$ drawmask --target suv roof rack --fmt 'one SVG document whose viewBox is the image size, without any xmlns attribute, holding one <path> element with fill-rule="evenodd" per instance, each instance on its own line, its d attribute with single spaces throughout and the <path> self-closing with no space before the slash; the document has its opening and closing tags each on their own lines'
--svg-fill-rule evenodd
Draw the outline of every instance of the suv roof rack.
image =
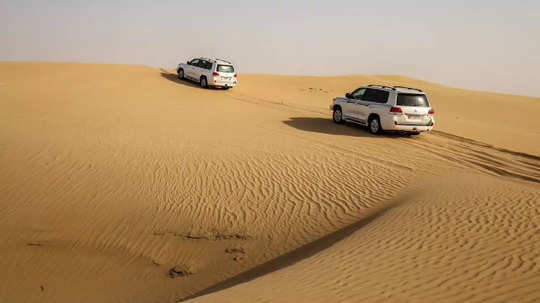
<svg viewBox="0 0 540 303">
<path fill-rule="evenodd" d="M 223 59 L 216 58 L 215 60 L 217 60 L 225 62 L 229 64 L 233 64 L 231 62 Z"/>
<path fill-rule="evenodd" d="M 423 92 L 422 90 L 415 88 L 408 87 L 402 86 L 394 86 L 394 88 L 403 88 L 407 89 L 414 90 L 421 92 Z"/>
<path fill-rule="evenodd" d="M 393 90 L 397 90 L 395 89 L 397 88 L 388 86 L 380 85 L 375 85 L 371 84 L 367 86 L 370 87 L 377 87 L 389 89 Z"/>
<path fill-rule="evenodd" d="M 223 59 L 215 58 L 213 59 L 205 57 L 199 57 L 196 59 L 205 60 L 211 62 L 221 61 L 232 65 L 233 63 L 229 61 Z"/>
</svg>

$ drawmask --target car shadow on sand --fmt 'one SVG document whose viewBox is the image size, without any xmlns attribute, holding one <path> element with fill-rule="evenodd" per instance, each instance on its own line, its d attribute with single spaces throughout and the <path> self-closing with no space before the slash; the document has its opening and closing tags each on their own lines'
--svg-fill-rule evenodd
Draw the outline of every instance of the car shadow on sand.
<svg viewBox="0 0 540 303">
<path fill-rule="evenodd" d="M 174 82 L 178 84 L 184 85 L 190 87 L 194 87 L 199 88 L 199 87 L 198 83 L 193 82 L 186 79 L 182 80 L 178 79 L 178 78 L 177 74 L 171 73 L 167 71 L 163 70 L 161 70 L 160 76 L 170 81 Z"/>
<path fill-rule="evenodd" d="M 369 137 L 376 138 L 380 137 L 389 138 L 399 138 L 408 137 L 408 135 L 399 133 L 384 133 L 380 135 L 374 135 L 369 132 L 366 127 L 353 123 L 335 124 L 331 118 L 309 117 L 293 117 L 285 121 L 282 122 L 287 125 L 303 131 L 345 136 L 362 137 Z"/>
<path fill-rule="evenodd" d="M 196 88 L 201 88 L 199 84 L 199 83 L 187 79 L 183 79 L 183 80 L 178 79 L 178 75 L 174 73 L 172 73 L 164 69 L 161 69 L 160 77 L 161 75 L 161 77 L 173 82 L 186 86 Z M 215 90 L 219 90 L 221 89 L 217 88 L 210 87 L 208 89 Z"/>
</svg>

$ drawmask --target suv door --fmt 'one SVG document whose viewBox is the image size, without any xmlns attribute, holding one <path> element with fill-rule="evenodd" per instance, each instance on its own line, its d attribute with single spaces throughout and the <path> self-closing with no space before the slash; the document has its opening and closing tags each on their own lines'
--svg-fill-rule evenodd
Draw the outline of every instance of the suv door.
<svg viewBox="0 0 540 303">
<path fill-rule="evenodd" d="M 372 88 L 368 88 L 362 98 L 363 106 L 359 108 L 359 118 L 363 119 L 367 124 L 367 119 L 371 113 L 376 111 L 378 107 L 387 102 L 389 96 L 389 92 L 384 90 L 376 89 Z"/>
<path fill-rule="evenodd" d="M 205 75 L 207 78 L 207 80 L 210 80 L 212 65 L 212 63 L 206 60 L 201 60 L 201 62 L 199 66 L 199 79 L 200 77 L 200 76 Z"/>
<path fill-rule="evenodd" d="M 193 65 L 193 76 L 194 80 L 200 80 L 201 75 L 203 74 L 204 66 L 203 64 L 204 60 L 199 60 L 199 62 L 195 65 Z"/>
<path fill-rule="evenodd" d="M 195 68 L 198 68 L 200 61 L 199 59 L 194 59 L 192 60 L 191 60 L 186 71 L 185 72 L 186 76 L 193 79 L 195 78 Z"/>
<path fill-rule="evenodd" d="M 346 115 L 351 119 L 356 121 L 357 122 L 364 122 L 359 115 L 360 111 L 359 108 L 363 106 L 362 102 L 362 98 L 366 91 L 366 88 L 359 88 L 350 94 L 350 98 L 347 98 L 347 103 L 345 104 L 344 115 Z"/>
</svg>

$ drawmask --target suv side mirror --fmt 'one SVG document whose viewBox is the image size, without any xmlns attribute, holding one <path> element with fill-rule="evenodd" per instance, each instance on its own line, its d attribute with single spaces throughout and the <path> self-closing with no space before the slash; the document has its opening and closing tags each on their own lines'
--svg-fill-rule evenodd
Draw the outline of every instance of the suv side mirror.
<svg viewBox="0 0 540 303">
<path fill-rule="evenodd" d="M 190 65 L 191 65 L 191 61 L 187 61 L 187 64 Z"/>
<path fill-rule="evenodd" d="M 352 99 L 352 95 L 350 93 L 346 93 L 345 97 L 349 99 Z"/>
</svg>

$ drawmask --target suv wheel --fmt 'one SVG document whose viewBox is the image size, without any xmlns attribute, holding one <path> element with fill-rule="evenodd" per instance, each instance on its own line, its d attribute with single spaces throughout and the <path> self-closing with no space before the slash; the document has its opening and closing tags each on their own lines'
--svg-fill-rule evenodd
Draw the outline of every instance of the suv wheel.
<svg viewBox="0 0 540 303">
<path fill-rule="evenodd" d="M 373 134 L 378 134 L 382 132 L 382 128 L 380 122 L 379 117 L 375 116 L 371 118 L 370 118 L 368 123 L 368 127 L 369 131 Z"/>
<path fill-rule="evenodd" d="M 338 124 L 343 123 L 342 112 L 341 108 L 339 107 L 335 107 L 333 111 L 333 121 Z"/>
<path fill-rule="evenodd" d="M 184 78 L 184 71 L 183 69 L 179 69 L 178 72 L 178 79 L 183 80 Z"/>
<path fill-rule="evenodd" d="M 206 77 L 201 77 L 200 80 L 200 86 L 203 88 L 208 88 L 208 85 Z"/>
</svg>

